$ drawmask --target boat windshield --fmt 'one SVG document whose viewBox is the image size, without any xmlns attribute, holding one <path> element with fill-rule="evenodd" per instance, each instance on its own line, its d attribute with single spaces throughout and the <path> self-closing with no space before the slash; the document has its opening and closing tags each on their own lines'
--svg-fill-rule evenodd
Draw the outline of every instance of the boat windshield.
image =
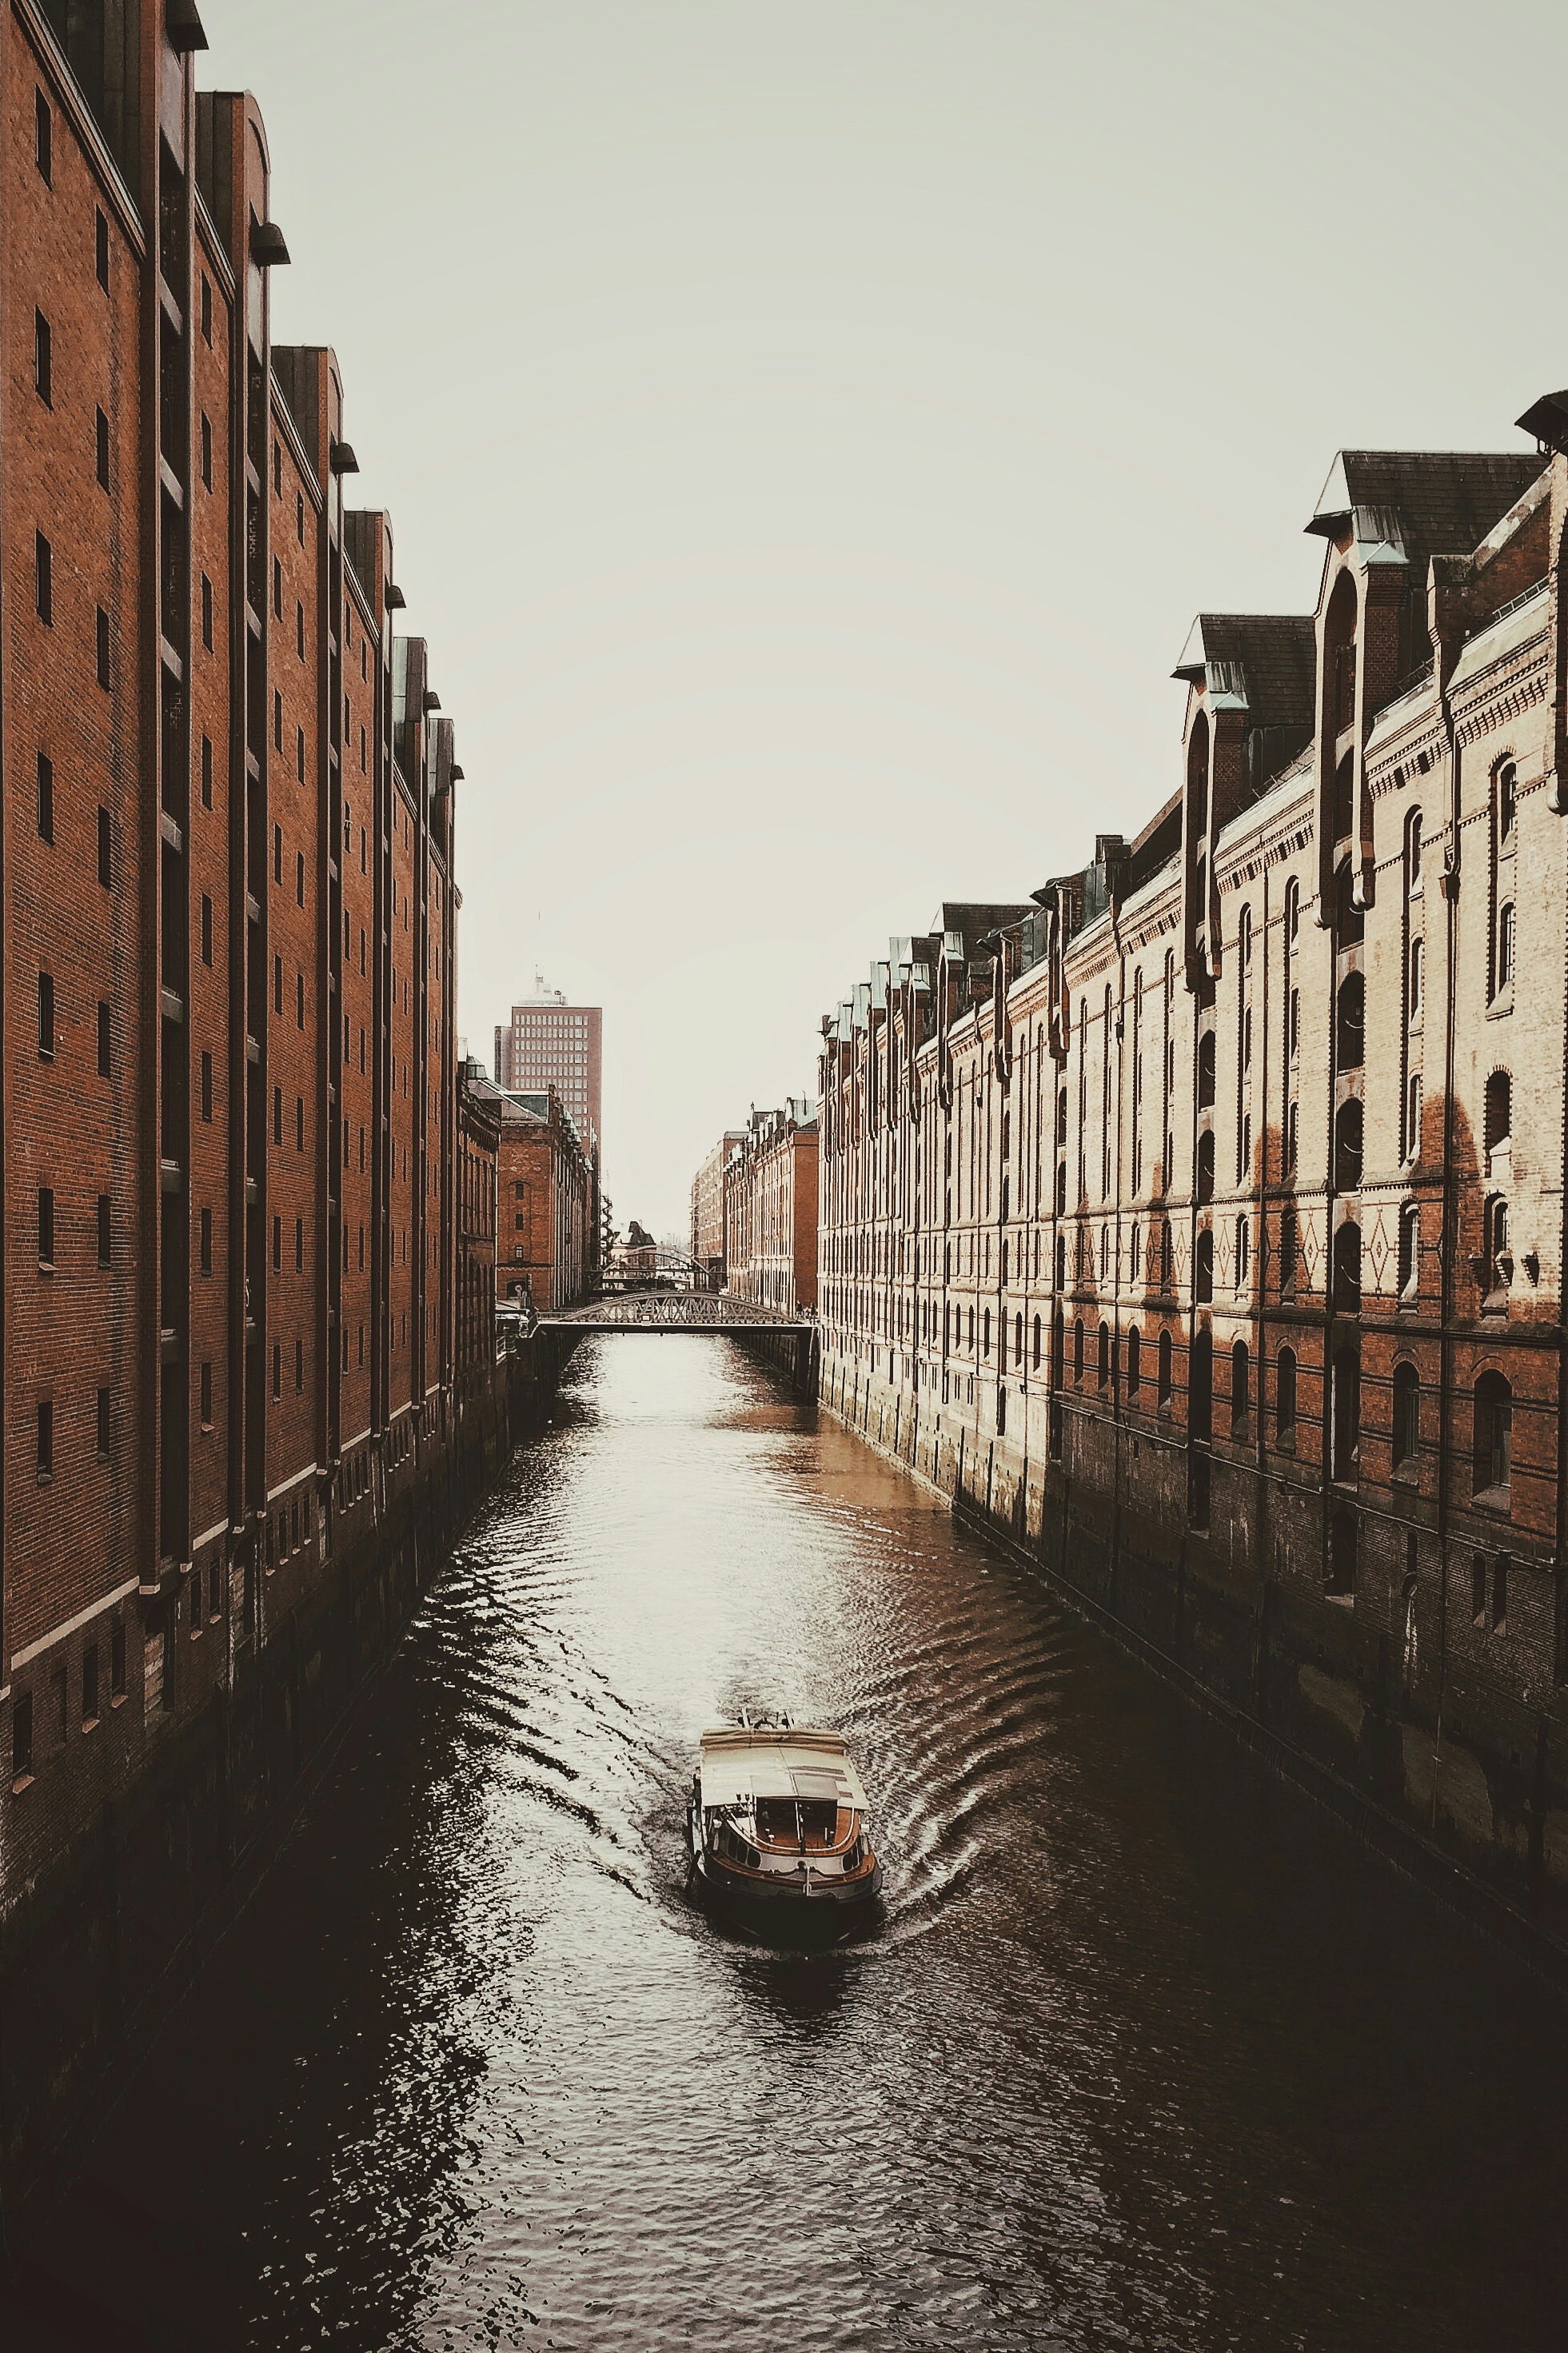
<svg viewBox="0 0 1568 2353">
<path fill-rule="evenodd" d="M 759 1837 L 766 1841 L 803 1847 L 831 1847 L 837 1830 L 837 1810 L 836 1802 L 780 1798 L 758 1799 L 756 1820 Z"/>
</svg>

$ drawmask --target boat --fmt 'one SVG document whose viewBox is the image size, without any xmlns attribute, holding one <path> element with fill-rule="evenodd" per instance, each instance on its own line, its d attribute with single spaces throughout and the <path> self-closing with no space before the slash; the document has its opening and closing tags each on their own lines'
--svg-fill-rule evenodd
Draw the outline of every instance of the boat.
<svg viewBox="0 0 1568 2353">
<path fill-rule="evenodd" d="M 744 1714 L 740 1723 L 702 1733 L 687 1826 L 695 1877 L 702 1889 L 760 1928 L 789 1932 L 807 1926 L 842 1934 L 871 1911 L 881 1891 L 882 1871 L 871 1841 L 866 1794 L 839 1733 L 793 1724 L 787 1716 L 754 1723 Z"/>
</svg>

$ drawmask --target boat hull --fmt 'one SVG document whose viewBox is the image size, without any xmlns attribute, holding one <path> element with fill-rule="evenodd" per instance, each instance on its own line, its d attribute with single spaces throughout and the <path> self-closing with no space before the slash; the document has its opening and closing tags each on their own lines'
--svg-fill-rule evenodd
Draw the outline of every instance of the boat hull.
<svg viewBox="0 0 1568 2353">
<path fill-rule="evenodd" d="M 877 1915 L 884 1878 L 879 1862 L 866 1874 L 843 1883 L 822 1878 L 763 1877 L 734 1871 L 703 1849 L 693 1823 L 689 1822 L 689 1841 L 693 1852 L 695 1882 L 701 1893 L 721 1909 L 763 1934 L 788 1937 L 825 1935 L 837 1938 Z"/>
</svg>

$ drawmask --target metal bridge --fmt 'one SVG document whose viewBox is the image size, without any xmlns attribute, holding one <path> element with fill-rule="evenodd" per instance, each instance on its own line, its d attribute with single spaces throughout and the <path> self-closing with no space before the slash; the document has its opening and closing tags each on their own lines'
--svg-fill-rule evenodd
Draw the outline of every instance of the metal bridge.
<svg viewBox="0 0 1568 2353">
<path fill-rule="evenodd" d="M 576 1337 L 596 1332 L 626 1330 L 660 1333 L 704 1332 L 749 1338 L 782 1336 L 808 1341 L 816 1327 L 809 1316 L 787 1317 L 772 1309 L 712 1293 L 656 1292 L 606 1297 L 579 1307 L 540 1317 L 538 1328 Z"/>
</svg>

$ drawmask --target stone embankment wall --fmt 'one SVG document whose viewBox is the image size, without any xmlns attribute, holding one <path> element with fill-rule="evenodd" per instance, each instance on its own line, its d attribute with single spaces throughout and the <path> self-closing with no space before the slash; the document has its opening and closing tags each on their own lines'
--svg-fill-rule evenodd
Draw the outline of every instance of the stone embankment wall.
<svg viewBox="0 0 1568 2353">
<path fill-rule="evenodd" d="M 199 1716 L 179 1722 L 135 1780 L 27 1888 L 0 1926 L 0 2255 L 15 2242 L 19 2216 L 50 2189 L 268 1864 L 298 1807 L 352 1725 L 355 1706 L 393 1650 L 464 1523 L 502 1471 L 513 1448 L 548 1412 L 565 1353 L 553 1335 L 540 1333 L 469 1395 L 446 1442 L 416 1450 L 388 1484 L 374 1525 L 326 1565 L 305 1600 L 269 1628 L 266 1641 L 237 1651 L 232 1677 Z"/>
<path fill-rule="evenodd" d="M 1230 1727 L 1244 1746 L 1315 1797 L 1398 1866 L 1555 1974 L 1568 1976 L 1568 1736 L 1549 1696 L 1538 1707 L 1480 1679 L 1450 1644 L 1437 1660 L 1421 1659 L 1395 1630 L 1296 1592 L 1262 1565 L 1273 1556 L 1279 1498 L 1259 1494 L 1260 1514 L 1246 1542 L 1217 1544 L 1189 1527 L 1181 1502 L 1185 1472 L 1180 1447 L 1170 1448 L 1171 1509 L 1162 1514 L 1131 1506 L 1124 1473 L 1077 1475 L 949 1414 L 910 1414 L 909 1396 L 829 1355 L 822 1367 L 820 1402 L 872 1449 L 897 1460 L 950 1499 L 956 1515 L 1035 1568 L 1068 1604 Z M 1469 1623 L 1471 1595 L 1453 1589 L 1445 1597 L 1450 1620 Z M 1323 1498 L 1303 1493 L 1298 1509 L 1321 1514 Z M 1243 1515 L 1227 1514 L 1227 1539 Z"/>
</svg>

